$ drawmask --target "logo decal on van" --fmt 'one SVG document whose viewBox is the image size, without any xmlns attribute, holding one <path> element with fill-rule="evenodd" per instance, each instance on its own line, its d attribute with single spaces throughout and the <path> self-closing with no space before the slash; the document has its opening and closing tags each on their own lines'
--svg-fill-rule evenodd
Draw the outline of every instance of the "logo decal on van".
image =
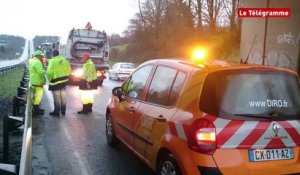
<svg viewBox="0 0 300 175">
<path fill-rule="evenodd" d="M 275 136 L 278 136 L 278 134 L 280 127 L 277 123 L 273 121 L 272 126 L 273 131 L 275 134 Z"/>
</svg>

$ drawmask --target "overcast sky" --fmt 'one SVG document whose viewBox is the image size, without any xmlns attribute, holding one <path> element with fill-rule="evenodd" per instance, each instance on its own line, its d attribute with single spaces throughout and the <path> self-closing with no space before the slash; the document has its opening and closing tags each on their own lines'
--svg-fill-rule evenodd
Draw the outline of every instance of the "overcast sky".
<svg viewBox="0 0 300 175">
<path fill-rule="evenodd" d="M 129 26 L 129 20 L 133 18 L 135 13 L 138 12 L 137 0 L 5 0 L 0 2 L 1 6 L 0 15 L 0 34 L 19 35 L 28 39 L 32 38 L 36 35 L 53 35 L 61 37 L 61 42 L 65 43 L 65 41 L 69 32 L 73 27 L 78 28 L 83 28 L 88 21 L 90 21 L 93 27 L 93 29 L 104 30 L 109 34 L 116 33 L 121 34 Z"/>
</svg>

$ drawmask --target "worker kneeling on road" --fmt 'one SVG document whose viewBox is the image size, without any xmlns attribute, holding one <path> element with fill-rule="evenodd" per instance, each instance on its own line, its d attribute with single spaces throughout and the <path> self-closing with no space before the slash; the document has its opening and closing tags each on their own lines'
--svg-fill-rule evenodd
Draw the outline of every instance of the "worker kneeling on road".
<svg viewBox="0 0 300 175">
<path fill-rule="evenodd" d="M 87 114 L 88 112 L 92 112 L 92 108 L 94 101 L 94 94 L 93 89 L 97 89 L 97 78 L 96 69 L 94 64 L 88 53 L 84 53 L 83 55 L 82 53 L 82 62 L 84 63 L 82 68 L 83 72 L 83 73 L 79 87 L 82 91 L 81 92 L 81 100 L 83 104 L 83 108 L 82 110 L 77 112 L 79 114 Z"/>
<path fill-rule="evenodd" d="M 32 85 L 33 99 L 32 98 L 33 106 L 33 115 L 39 115 L 44 113 L 44 110 L 39 108 L 39 105 L 42 99 L 43 93 L 43 84 L 44 86 L 46 82 L 45 75 L 44 77 L 45 72 L 43 68 L 42 59 L 44 55 L 42 51 L 38 50 L 34 52 L 34 59 L 33 57 L 31 61 L 30 59 L 29 69 L 30 77 L 30 84 Z"/>
<path fill-rule="evenodd" d="M 58 50 L 53 50 L 53 58 L 49 59 L 49 63 L 46 74 L 49 82 L 49 91 L 53 91 L 54 105 L 54 111 L 50 113 L 49 114 L 53 116 L 60 116 L 60 113 L 65 116 L 66 108 L 66 87 L 68 80 L 69 82 L 69 77 L 71 72 L 71 68 L 69 62 L 65 58 L 60 55 Z"/>
</svg>

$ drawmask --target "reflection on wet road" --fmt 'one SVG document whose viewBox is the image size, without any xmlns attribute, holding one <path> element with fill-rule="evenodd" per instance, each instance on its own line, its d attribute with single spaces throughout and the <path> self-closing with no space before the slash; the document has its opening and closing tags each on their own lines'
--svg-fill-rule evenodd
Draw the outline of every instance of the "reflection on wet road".
<svg viewBox="0 0 300 175">
<path fill-rule="evenodd" d="M 66 116 L 57 117 L 49 116 L 48 113 L 52 111 L 53 107 L 52 102 L 51 93 L 45 93 L 43 99 L 42 106 L 46 111 L 43 116 L 33 117 L 33 146 L 32 150 L 33 156 L 33 175 L 47 174 L 80 175 L 127 175 L 141 175 L 150 175 L 154 174 L 145 164 L 126 148 L 122 145 L 118 150 L 110 147 L 106 144 L 105 133 L 105 114 L 106 106 L 111 95 L 111 88 L 118 86 L 122 83 L 115 81 L 105 80 L 103 86 L 95 90 L 95 103 L 93 109 L 93 113 L 86 115 L 80 115 L 76 112 L 82 109 L 82 105 L 80 99 L 80 92 L 77 86 L 67 86 L 67 107 Z"/>
</svg>

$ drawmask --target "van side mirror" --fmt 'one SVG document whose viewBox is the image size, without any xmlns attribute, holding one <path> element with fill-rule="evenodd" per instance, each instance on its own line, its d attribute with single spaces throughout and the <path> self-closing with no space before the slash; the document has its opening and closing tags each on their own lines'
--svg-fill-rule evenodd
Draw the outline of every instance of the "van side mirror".
<svg viewBox="0 0 300 175">
<path fill-rule="evenodd" d="M 112 93 L 113 95 L 118 97 L 121 102 L 123 99 L 122 95 L 123 97 L 123 92 L 122 87 L 116 87 L 112 89 Z"/>
</svg>

